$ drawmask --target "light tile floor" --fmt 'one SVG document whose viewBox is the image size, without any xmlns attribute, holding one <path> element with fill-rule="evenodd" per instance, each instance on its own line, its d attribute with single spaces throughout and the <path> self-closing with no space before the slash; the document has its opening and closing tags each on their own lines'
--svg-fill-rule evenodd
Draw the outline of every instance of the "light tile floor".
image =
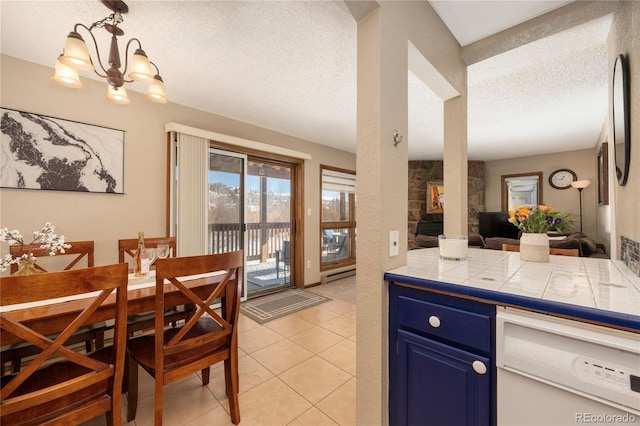
<svg viewBox="0 0 640 426">
<path fill-rule="evenodd" d="M 313 292 L 332 298 L 332 300 L 262 325 L 241 314 L 239 338 L 240 405 L 242 426 L 290 426 L 355 425 L 356 367 L 355 320 L 355 276 L 308 289 Z M 171 426 L 231 425 L 227 399 L 224 388 L 224 371 L 221 363 L 212 367 L 210 385 L 203 387 L 199 377 L 194 375 L 164 387 L 165 400 L 163 424 Z M 136 420 L 127 424 L 140 426 L 153 424 L 153 379 L 141 369 L 138 410 Z M 85 426 L 105 425 L 104 418 L 85 423 Z"/>
</svg>

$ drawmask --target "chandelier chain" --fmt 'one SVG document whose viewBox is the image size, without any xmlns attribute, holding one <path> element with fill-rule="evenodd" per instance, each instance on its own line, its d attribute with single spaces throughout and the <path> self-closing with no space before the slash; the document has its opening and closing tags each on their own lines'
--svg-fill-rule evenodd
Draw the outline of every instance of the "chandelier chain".
<svg viewBox="0 0 640 426">
<path fill-rule="evenodd" d="M 94 28 L 102 28 L 109 23 L 114 26 L 116 26 L 125 21 L 124 20 L 120 12 L 115 12 L 110 15 L 106 17 L 101 20 L 94 22 L 89 28 L 89 32 Z"/>
</svg>

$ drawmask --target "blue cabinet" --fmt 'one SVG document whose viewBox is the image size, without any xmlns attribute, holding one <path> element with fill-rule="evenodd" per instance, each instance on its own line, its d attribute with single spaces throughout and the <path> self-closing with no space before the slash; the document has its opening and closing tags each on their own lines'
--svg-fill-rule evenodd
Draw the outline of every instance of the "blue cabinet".
<svg viewBox="0 0 640 426">
<path fill-rule="evenodd" d="M 423 425 L 454 426 L 473 425 L 482 426 L 495 425 L 495 365 L 494 354 L 495 306 L 426 291 L 391 283 L 390 288 L 389 342 L 390 352 L 390 425 Z"/>
</svg>

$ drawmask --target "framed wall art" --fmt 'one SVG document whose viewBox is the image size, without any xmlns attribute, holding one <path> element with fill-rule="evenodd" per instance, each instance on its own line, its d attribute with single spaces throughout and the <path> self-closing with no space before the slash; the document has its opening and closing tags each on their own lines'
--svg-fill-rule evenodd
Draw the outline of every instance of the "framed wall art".
<svg viewBox="0 0 640 426">
<path fill-rule="evenodd" d="M 609 183 L 608 170 L 608 142 L 603 142 L 598 153 L 597 158 L 598 187 L 598 205 L 609 205 L 608 194 L 608 187 Z"/>
<path fill-rule="evenodd" d="M 1 119 L 0 168 L 0 187 L 7 188 L 53 190 L 124 194 L 124 131 L 76 122 L 22 111 L 0 108 Z"/>
<path fill-rule="evenodd" d="M 444 209 L 444 187 L 442 182 L 427 182 L 427 213 L 443 213 Z"/>
</svg>

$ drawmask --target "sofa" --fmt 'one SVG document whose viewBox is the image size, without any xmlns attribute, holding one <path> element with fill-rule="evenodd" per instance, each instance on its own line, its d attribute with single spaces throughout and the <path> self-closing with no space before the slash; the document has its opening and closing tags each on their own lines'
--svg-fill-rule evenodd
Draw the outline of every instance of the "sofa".
<svg viewBox="0 0 640 426">
<path fill-rule="evenodd" d="M 597 244 L 594 240 L 583 233 L 579 232 L 553 236 L 550 237 L 549 244 L 551 248 L 572 249 L 578 249 L 581 257 L 587 257 L 608 258 L 602 246 Z M 484 238 L 484 248 L 490 249 L 501 250 L 503 244 L 519 245 L 519 240 L 499 237 Z"/>
<path fill-rule="evenodd" d="M 586 234 L 579 232 L 562 235 L 557 235 L 550 237 L 550 247 L 554 248 L 573 249 L 578 249 L 581 257 L 608 258 L 602 246 L 598 244 Z M 519 239 L 508 238 L 504 237 L 492 237 L 484 238 L 479 234 L 469 234 L 469 247 L 476 247 L 485 249 L 502 250 L 502 244 L 519 245 L 520 243 Z M 416 248 L 438 247 L 438 240 L 437 236 L 421 235 L 416 235 Z"/>
</svg>

